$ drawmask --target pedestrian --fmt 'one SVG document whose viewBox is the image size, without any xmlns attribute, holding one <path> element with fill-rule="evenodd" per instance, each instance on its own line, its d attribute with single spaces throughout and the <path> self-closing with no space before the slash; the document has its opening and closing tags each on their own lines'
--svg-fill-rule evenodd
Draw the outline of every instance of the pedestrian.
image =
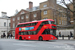
<svg viewBox="0 0 75 50">
<path fill-rule="evenodd" d="M 7 34 L 7 39 L 9 36 L 9 34 Z"/>
<path fill-rule="evenodd" d="M 61 32 L 59 32 L 59 37 L 61 37 Z"/>
<path fill-rule="evenodd" d="M 73 35 L 71 31 L 70 32 L 70 37 L 73 37 Z"/>
<path fill-rule="evenodd" d="M 11 39 L 13 35 L 11 33 Z"/>
<path fill-rule="evenodd" d="M 9 39 L 11 36 L 11 32 L 9 35 Z"/>
<path fill-rule="evenodd" d="M 3 38 L 6 37 L 5 33 L 3 33 Z"/>
</svg>

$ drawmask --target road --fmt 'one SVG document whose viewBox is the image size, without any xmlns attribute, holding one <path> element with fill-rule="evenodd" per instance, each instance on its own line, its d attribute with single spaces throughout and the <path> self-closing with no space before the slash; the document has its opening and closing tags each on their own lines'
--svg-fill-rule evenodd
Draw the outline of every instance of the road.
<svg viewBox="0 0 75 50">
<path fill-rule="evenodd" d="M 0 50 L 75 50 L 75 40 L 63 40 L 49 41 L 37 41 L 23 40 L 23 41 L 12 39 L 0 39 Z"/>
</svg>

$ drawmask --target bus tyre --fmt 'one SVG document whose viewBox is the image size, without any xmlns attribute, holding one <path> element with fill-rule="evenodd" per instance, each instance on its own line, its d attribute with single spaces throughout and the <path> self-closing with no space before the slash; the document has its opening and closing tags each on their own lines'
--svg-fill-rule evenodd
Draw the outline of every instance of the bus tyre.
<svg viewBox="0 0 75 50">
<path fill-rule="evenodd" d="M 22 37 L 20 35 L 19 40 L 22 40 Z"/>
<path fill-rule="evenodd" d="M 39 40 L 39 41 L 43 41 L 43 39 L 40 35 Z"/>
</svg>

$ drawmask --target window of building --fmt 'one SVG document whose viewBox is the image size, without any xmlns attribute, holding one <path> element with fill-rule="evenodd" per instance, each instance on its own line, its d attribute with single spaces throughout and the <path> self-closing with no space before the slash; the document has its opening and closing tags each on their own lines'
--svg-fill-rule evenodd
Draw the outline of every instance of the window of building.
<svg viewBox="0 0 75 50">
<path fill-rule="evenodd" d="M 45 18 L 43 19 L 47 19 L 49 18 Z"/>
<path fill-rule="evenodd" d="M 13 28 L 15 28 L 15 23 L 13 23 Z"/>
<path fill-rule="evenodd" d="M 55 25 L 56 23 L 56 19 L 54 19 L 55 21 Z"/>
<path fill-rule="evenodd" d="M 46 9 L 44 12 L 44 15 L 48 14 L 47 13 Z"/>
<path fill-rule="evenodd" d="M 62 25 L 64 25 L 63 20 L 62 21 Z"/>
<path fill-rule="evenodd" d="M 24 12 L 24 11 L 20 13 L 22 14 L 26 13 Z"/>
<path fill-rule="evenodd" d="M 13 18 L 13 21 L 15 21 L 15 18 Z"/>
<path fill-rule="evenodd" d="M 61 24 L 61 20 L 59 20 L 59 24 Z"/>
<path fill-rule="evenodd" d="M 17 17 L 17 20 L 20 20 L 20 17 Z"/>
<path fill-rule="evenodd" d="M 21 19 L 24 19 L 24 16 L 21 16 Z"/>
<path fill-rule="evenodd" d="M 67 23 L 64 19 L 64 25 L 68 24 Z"/>
<path fill-rule="evenodd" d="M 26 18 L 29 18 L 28 14 L 27 16 L 26 14 Z"/>
<path fill-rule="evenodd" d="M 10 28 L 10 24 L 9 22 L 9 26 Z"/>
<path fill-rule="evenodd" d="M 36 17 L 38 15 L 35 14 L 32 16 Z"/>
<path fill-rule="evenodd" d="M 4 22 L 4 26 L 6 26 L 6 22 Z"/>
<path fill-rule="evenodd" d="M 13 36 L 15 36 L 15 31 L 11 32 L 13 33 Z"/>
<path fill-rule="evenodd" d="M 47 7 L 47 4 L 46 4 L 42 7 Z"/>
</svg>

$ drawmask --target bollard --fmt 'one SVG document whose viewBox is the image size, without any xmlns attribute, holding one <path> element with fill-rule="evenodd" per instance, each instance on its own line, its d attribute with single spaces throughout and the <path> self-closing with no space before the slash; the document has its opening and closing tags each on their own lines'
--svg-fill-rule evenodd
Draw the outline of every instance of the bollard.
<svg viewBox="0 0 75 50">
<path fill-rule="evenodd" d="M 68 34 L 68 40 L 70 40 L 70 36 Z"/>
<path fill-rule="evenodd" d="M 64 35 L 62 35 L 62 40 L 64 40 Z"/>
</svg>

